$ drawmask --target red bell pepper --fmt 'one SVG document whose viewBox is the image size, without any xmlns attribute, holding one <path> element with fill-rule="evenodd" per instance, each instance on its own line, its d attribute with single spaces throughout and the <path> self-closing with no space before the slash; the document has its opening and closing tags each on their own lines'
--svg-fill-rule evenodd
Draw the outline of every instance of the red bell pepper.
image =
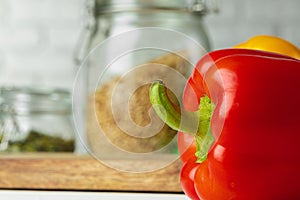
<svg viewBox="0 0 300 200">
<path fill-rule="evenodd" d="M 186 184 L 183 189 L 187 193 L 194 189 L 200 199 L 207 200 L 239 199 L 243 200 L 294 199 L 300 199 L 300 152 L 300 61 L 287 56 L 263 51 L 240 49 L 226 49 L 211 52 L 202 58 L 197 65 L 185 88 L 183 99 L 184 109 L 181 109 L 181 114 L 169 101 L 163 84 L 159 83 L 153 84 L 150 90 L 150 99 L 158 115 L 171 127 L 185 133 L 195 134 L 198 166 L 188 168 L 195 170 L 194 181 L 195 188 L 191 188 L 191 184 Z M 195 130 L 194 119 L 198 120 L 198 126 Z"/>
</svg>

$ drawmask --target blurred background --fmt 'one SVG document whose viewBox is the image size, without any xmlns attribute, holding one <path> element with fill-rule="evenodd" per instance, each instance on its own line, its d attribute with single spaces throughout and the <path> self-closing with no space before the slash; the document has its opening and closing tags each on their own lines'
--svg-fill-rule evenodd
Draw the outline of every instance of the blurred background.
<svg viewBox="0 0 300 200">
<path fill-rule="evenodd" d="M 60 87 L 71 89 L 74 77 L 74 69 L 73 54 L 83 25 L 84 5 L 84 0 L 0 0 L 0 84 L 3 85 L 36 85 Z M 283 37 L 299 46 L 300 45 L 299 28 L 300 15 L 299 13 L 300 1 L 296 0 L 267 0 L 263 1 L 257 0 L 246 1 L 234 0 L 219 1 L 219 6 L 220 12 L 216 14 L 209 14 L 204 19 L 209 35 L 212 44 L 212 48 L 216 49 L 231 46 L 257 34 L 271 34 Z"/>
<path fill-rule="evenodd" d="M 67 139 L 74 138 L 71 116 L 71 99 L 69 95 L 72 90 L 75 77 L 78 67 L 82 59 L 95 44 L 121 30 L 117 23 L 123 24 L 129 31 L 131 23 L 124 25 L 123 20 L 142 20 L 135 22 L 136 27 L 143 27 L 143 23 L 152 23 L 146 15 L 144 19 L 130 15 L 126 18 L 125 14 L 115 18 L 108 18 L 107 22 L 100 17 L 103 8 L 113 9 L 113 7 L 105 7 L 106 0 L 87 1 L 83 0 L 0 0 L 0 87 L 19 87 L 47 88 L 47 91 L 18 90 L 14 91 L 4 89 L 1 93 L 3 106 L 0 110 L 0 132 L 20 133 L 35 130 L 46 128 L 45 132 L 69 132 L 63 138 Z M 229 47 L 246 40 L 254 35 L 263 34 L 270 34 L 285 38 L 300 47 L 299 25 L 300 17 L 299 9 L 300 5 L 300 0 L 267 0 L 263 1 L 259 0 L 244 1 L 236 0 L 195 0 L 200 8 L 203 2 L 209 5 L 208 12 L 198 14 L 202 20 L 207 33 L 202 32 L 202 24 L 197 25 L 197 18 L 193 15 L 191 19 L 196 21 L 185 21 L 189 16 L 180 17 L 181 14 L 173 16 L 171 20 L 160 10 L 157 16 L 153 20 L 160 19 L 158 23 L 164 27 L 164 20 L 168 21 L 166 28 L 178 25 L 176 21 L 181 22 L 187 33 L 192 33 L 191 37 L 203 34 L 207 34 L 211 50 Z M 99 8 L 95 23 L 91 17 L 92 13 L 89 2 L 97 2 Z M 95 34 L 90 39 L 86 31 L 88 26 L 97 24 L 98 28 L 92 30 Z M 77 116 L 83 116 L 76 119 L 80 122 L 85 121 L 84 110 L 79 107 Z M 61 126 L 57 129 L 49 130 L 49 123 Z M 169 7 L 167 1 L 152 1 L 164 4 L 161 8 Z M 82 134 L 87 128 L 83 125 L 77 128 Z M 115 5 L 121 4 L 124 0 L 114 0 Z M 182 9 L 185 5 L 175 5 L 176 9 Z M 205 46 L 207 37 L 197 38 L 203 41 Z M 76 102 L 80 105 L 86 104 L 86 100 Z M 20 119 L 13 116 L 22 112 Z M 19 111 L 17 106 L 19 102 L 23 103 Z M 77 94 L 78 99 L 87 94 Z M 4 106 L 11 104 L 11 101 L 15 103 L 8 108 Z M 219 12 L 213 12 L 216 5 Z M 85 40 L 89 40 L 89 44 L 85 44 Z M 50 122 L 48 116 L 53 117 Z M 8 140 L 9 136 L 2 136 Z M 101 32 L 103 28 L 108 31 Z M 93 75 L 93 70 L 88 72 Z M 27 116 L 26 120 L 21 117 Z M 40 122 L 44 116 L 45 120 Z M 86 80 L 91 80 L 88 76 Z M 11 108 L 15 109 L 12 113 Z"/>
</svg>

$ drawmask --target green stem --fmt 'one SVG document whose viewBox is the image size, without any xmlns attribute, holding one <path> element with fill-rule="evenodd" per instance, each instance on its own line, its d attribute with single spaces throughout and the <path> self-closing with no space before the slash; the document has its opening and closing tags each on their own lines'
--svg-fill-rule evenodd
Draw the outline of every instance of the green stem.
<svg viewBox="0 0 300 200">
<path fill-rule="evenodd" d="M 170 127 L 175 130 L 186 133 L 195 135 L 196 149 L 196 155 L 198 159 L 197 162 L 203 162 L 207 157 L 208 151 L 214 139 L 210 129 L 210 125 L 211 115 L 213 111 L 214 106 L 210 100 L 207 96 L 200 98 L 200 106 L 198 111 L 194 112 L 183 110 L 177 109 L 170 101 L 167 95 L 165 87 L 163 83 L 159 81 L 152 83 L 150 90 L 150 99 L 152 106 L 156 112 L 159 117 Z"/>
</svg>

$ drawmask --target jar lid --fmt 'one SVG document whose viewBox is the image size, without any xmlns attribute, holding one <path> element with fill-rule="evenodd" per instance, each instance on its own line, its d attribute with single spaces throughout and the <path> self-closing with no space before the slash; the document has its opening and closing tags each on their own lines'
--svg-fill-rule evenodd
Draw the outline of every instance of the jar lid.
<svg viewBox="0 0 300 200">
<path fill-rule="evenodd" d="M 40 114 L 44 113 L 61 114 L 71 114 L 71 100 L 69 91 L 58 89 L 42 88 L 20 87 L 4 87 L 0 89 L 0 113 L 2 112 L 6 113 L 19 115 L 30 114 Z"/>
<path fill-rule="evenodd" d="M 140 11 L 151 11 L 160 10 L 169 11 L 188 12 L 192 12 L 200 14 L 205 14 L 207 10 L 205 0 L 95 0 L 95 10 L 96 14 L 104 14 L 117 12 Z"/>
</svg>

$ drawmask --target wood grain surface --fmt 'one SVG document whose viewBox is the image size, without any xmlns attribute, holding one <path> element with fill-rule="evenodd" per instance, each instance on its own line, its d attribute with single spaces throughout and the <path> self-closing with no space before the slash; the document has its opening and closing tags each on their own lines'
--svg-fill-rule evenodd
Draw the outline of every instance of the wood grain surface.
<svg viewBox="0 0 300 200">
<path fill-rule="evenodd" d="M 5 189 L 40 189 L 63 190 L 86 190 L 109 191 L 137 191 L 170 192 L 182 192 L 179 181 L 179 173 L 182 163 L 178 160 L 166 167 L 152 172 L 142 173 L 135 173 L 123 172 L 110 168 L 93 158 L 87 155 L 79 156 L 72 154 L 21 154 L 19 155 L 0 155 L 0 188 Z M 111 161 L 134 166 L 138 161 L 125 160 Z M 146 165 L 155 165 L 159 160 L 141 161 Z"/>
</svg>

